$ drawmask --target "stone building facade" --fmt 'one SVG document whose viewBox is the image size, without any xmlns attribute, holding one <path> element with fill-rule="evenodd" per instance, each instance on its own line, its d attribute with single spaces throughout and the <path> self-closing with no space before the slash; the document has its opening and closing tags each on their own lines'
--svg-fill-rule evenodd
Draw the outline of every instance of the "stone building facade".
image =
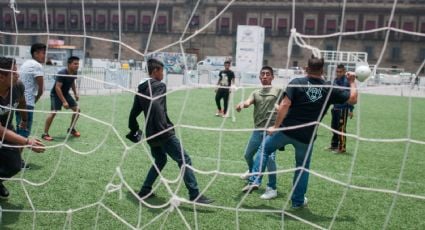
<svg viewBox="0 0 425 230">
<path fill-rule="evenodd" d="M 419 34 L 405 34 L 386 30 L 370 33 L 342 36 L 340 50 L 368 52 L 369 64 L 376 63 L 381 53 L 388 32 L 388 44 L 382 57 L 381 67 L 401 67 L 414 73 L 425 58 L 425 0 L 398 0 L 392 23 L 389 22 L 394 0 L 346 0 L 344 19 L 342 19 L 343 0 L 297 0 L 294 12 L 291 0 L 252 0 L 236 1 L 229 6 L 229 0 L 201 0 L 197 6 L 197 0 L 161 0 L 158 7 L 155 0 L 121 0 L 119 5 L 117 0 L 85 0 L 83 6 L 81 0 L 48 0 L 45 7 L 44 1 L 24 0 L 17 0 L 19 14 L 14 14 L 7 2 L 0 4 L 0 32 L 0 44 L 14 44 L 16 28 L 19 32 L 18 45 L 29 45 L 35 41 L 44 42 L 49 38 L 64 40 L 66 44 L 81 48 L 85 47 L 87 57 L 100 58 L 142 59 L 141 53 L 159 50 L 178 53 L 182 48 L 187 52 L 197 53 L 200 59 L 208 55 L 235 56 L 237 25 L 257 25 L 265 28 L 266 36 L 264 47 L 264 63 L 276 67 L 286 66 L 289 39 L 291 28 L 296 28 L 297 32 L 312 36 L 304 39 L 306 42 L 323 50 L 336 50 L 339 36 L 319 37 L 341 31 L 346 32 L 369 30 L 389 26 Z M 296 46 L 292 48 L 291 65 L 302 65 L 310 55 L 309 51 Z M 110 40 L 120 40 L 123 46 Z M 200 32 L 190 39 L 186 38 Z"/>
</svg>

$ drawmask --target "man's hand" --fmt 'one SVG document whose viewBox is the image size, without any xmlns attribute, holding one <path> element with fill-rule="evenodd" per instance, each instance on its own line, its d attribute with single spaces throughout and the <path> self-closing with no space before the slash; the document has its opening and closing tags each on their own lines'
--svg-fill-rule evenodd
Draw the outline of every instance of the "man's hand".
<svg viewBox="0 0 425 230">
<path fill-rule="evenodd" d="M 64 101 L 63 106 L 65 109 L 69 109 L 69 105 L 66 101 L 65 103 Z"/>
<path fill-rule="evenodd" d="M 39 140 L 35 138 L 30 138 L 28 139 L 27 140 L 27 144 L 26 142 L 27 147 L 31 149 L 33 152 L 40 153 L 44 152 L 45 150 L 44 144 Z"/>
<path fill-rule="evenodd" d="M 272 126 L 267 129 L 267 133 L 268 135 L 272 135 L 276 130 L 277 129 L 273 126 Z"/>
<path fill-rule="evenodd" d="M 239 103 L 236 107 L 236 111 L 239 112 L 241 111 L 243 107 L 243 103 Z"/>
<path fill-rule="evenodd" d="M 21 120 L 19 126 L 20 129 L 27 130 L 27 121 Z"/>
<path fill-rule="evenodd" d="M 356 79 L 356 74 L 353 72 L 347 72 L 346 75 L 347 79 L 350 83 L 354 83 Z"/>
<path fill-rule="evenodd" d="M 79 95 L 77 93 L 75 96 L 75 100 L 78 101 L 79 101 Z"/>
<path fill-rule="evenodd" d="M 349 112 L 348 115 L 351 120 L 353 117 L 353 112 Z"/>
<path fill-rule="evenodd" d="M 140 129 L 138 130 L 134 132 L 135 131 L 130 131 L 126 136 L 126 138 L 133 142 L 133 143 L 137 143 L 141 141 L 143 134 L 143 133 Z"/>
</svg>

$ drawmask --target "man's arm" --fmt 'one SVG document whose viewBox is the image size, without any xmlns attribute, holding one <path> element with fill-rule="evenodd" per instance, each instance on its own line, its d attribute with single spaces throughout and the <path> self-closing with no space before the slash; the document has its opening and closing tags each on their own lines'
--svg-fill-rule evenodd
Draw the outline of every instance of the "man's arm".
<svg viewBox="0 0 425 230">
<path fill-rule="evenodd" d="M 29 147 L 32 151 L 37 152 L 44 152 L 44 145 L 38 140 L 33 138 L 31 139 L 23 137 L 8 129 L 0 125 L 0 136 L 4 136 L 4 140 L 5 140 L 16 145 L 20 145 L 23 146 L 25 145 Z"/>
<path fill-rule="evenodd" d="M 71 87 L 75 97 L 76 101 L 79 101 L 79 96 L 76 89 L 76 84 L 74 79 L 72 86 Z"/>
<path fill-rule="evenodd" d="M 270 136 L 276 129 L 278 129 L 286 116 L 290 107 L 292 103 L 290 99 L 286 96 L 285 96 L 283 100 L 281 102 L 278 109 L 277 114 L 277 115 L 274 126 L 270 127 L 267 131 Z"/>
<path fill-rule="evenodd" d="M 139 131 L 139 125 L 137 121 L 137 118 L 143 110 L 143 109 L 139 102 L 139 97 L 141 96 L 135 95 L 132 108 L 131 109 L 129 116 L 128 127 L 131 131 L 132 132 L 136 132 L 138 129 Z"/>
<path fill-rule="evenodd" d="M 36 83 L 38 86 L 38 91 L 35 99 L 35 103 L 40 99 L 44 91 L 44 83 L 43 76 L 37 76 L 36 78 L 35 76 Z"/>
<path fill-rule="evenodd" d="M 20 124 L 18 124 L 21 129 L 26 129 L 27 127 L 28 114 L 27 111 L 23 111 L 26 109 L 26 103 L 25 96 L 22 95 L 19 99 L 18 109 L 20 109 L 19 112 L 21 116 L 21 119 Z"/>
<path fill-rule="evenodd" d="M 355 74 L 351 72 L 347 72 L 347 78 L 349 82 L 350 86 L 350 94 L 349 98 L 346 103 L 353 105 L 357 103 L 357 99 L 358 95 L 357 89 L 355 81 Z"/>
<path fill-rule="evenodd" d="M 239 112 L 243 109 L 241 108 L 247 108 L 254 103 L 254 99 L 253 98 L 249 98 L 243 102 L 239 103 L 236 107 L 236 111 Z"/>
<path fill-rule="evenodd" d="M 62 101 L 63 105 L 64 108 L 67 109 L 69 108 L 69 106 L 65 98 L 64 97 L 63 93 L 61 89 L 61 88 L 63 84 L 62 82 L 56 81 L 55 84 L 55 91 L 60 100 Z"/>
</svg>

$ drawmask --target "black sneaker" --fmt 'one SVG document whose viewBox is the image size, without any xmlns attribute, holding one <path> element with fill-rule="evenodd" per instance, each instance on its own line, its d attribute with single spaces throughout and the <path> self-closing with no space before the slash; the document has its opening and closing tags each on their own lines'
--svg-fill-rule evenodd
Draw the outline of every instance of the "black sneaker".
<svg viewBox="0 0 425 230">
<path fill-rule="evenodd" d="M 132 131 L 130 131 L 126 136 L 126 138 L 133 142 L 134 143 L 138 143 L 142 138 L 143 132 L 140 130 L 138 130 L 134 132 Z"/>
<path fill-rule="evenodd" d="M 21 169 L 26 169 L 26 170 L 30 169 L 29 163 L 28 165 L 23 159 L 21 162 Z"/>
<path fill-rule="evenodd" d="M 143 200 L 153 198 L 157 197 L 156 196 L 152 191 L 140 191 L 138 194 L 139 198 Z"/>
<path fill-rule="evenodd" d="M 8 199 L 9 195 L 9 191 L 7 189 L 3 184 L 4 183 L 0 182 L 0 199 Z"/>
<path fill-rule="evenodd" d="M 193 198 L 190 199 L 190 200 L 196 203 L 203 204 L 209 204 L 214 202 L 214 200 L 207 197 L 203 195 Z"/>
</svg>

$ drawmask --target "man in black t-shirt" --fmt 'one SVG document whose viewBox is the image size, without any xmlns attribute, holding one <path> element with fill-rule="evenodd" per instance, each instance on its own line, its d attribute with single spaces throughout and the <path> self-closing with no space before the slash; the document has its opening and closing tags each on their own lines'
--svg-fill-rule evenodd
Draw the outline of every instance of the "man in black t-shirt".
<svg viewBox="0 0 425 230">
<path fill-rule="evenodd" d="M 53 120 L 56 115 L 56 111 L 61 110 L 62 105 L 66 109 L 72 109 L 74 112 L 71 121 L 69 129 L 66 131 L 75 137 L 79 137 L 80 133 L 75 129 L 76 122 L 79 116 L 80 110 L 76 101 L 78 101 L 79 97 L 76 89 L 76 85 L 75 81 L 78 78 L 72 75 L 77 75 L 79 66 L 79 57 L 72 56 L 68 58 L 67 64 L 67 68 L 62 70 L 58 72 L 55 82 L 50 94 L 51 100 L 51 108 L 52 112 L 48 115 L 46 119 L 44 133 L 42 136 L 43 140 L 51 141 L 54 139 L 48 134 L 50 126 Z M 75 97 L 75 99 L 68 93 L 71 88 Z"/>
<path fill-rule="evenodd" d="M 14 59 L 10 58 L 0 57 L 0 137 L 0 177 L 3 178 L 9 178 L 18 173 L 21 169 L 21 154 L 18 146 L 25 146 L 31 148 L 32 151 L 37 152 L 43 152 L 44 148 L 42 143 L 36 139 L 23 137 L 14 132 L 13 121 L 13 111 L 17 109 L 20 102 L 19 90 L 13 85 L 14 79 L 18 79 L 17 70 Z M 0 182 L 0 198 L 7 199 L 9 195 L 9 192 L 3 184 L 3 179 Z"/>
<path fill-rule="evenodd" d="M 235 83 L 235 76 L 234 72 L 230 70 L 230 66 L 231 62 L 229 61 L 225 61 L 224 64 L 225 69 L 219 72 L 219 78 L 217 83 L 218 87 L 218 89 L 216 89 L 216 94 L 215 99 L 218 111 L 217 110 L 216 116 L 220 116 L 225 117 L 227 116 L 228 105 L 230 90 L 231 86 Z M 223 99 L 223 104 L 224 108 L 222 111 L 221 103 L 221 99 Z"/>
<path fill-rule="evenodd" d="M 277 117 L 274 126 L 270 127 L 267 131 L 269 135 L 264 142 L 263 148 L 259 148 L 254 165 L 252 173 L 259 172 L 263 172 L 271 153 L 289 144 L 293 145 L 295 149 L 295 160 L 297 169 L 294 174 L 293 181 L 293 187 L 291 199 L 293 208 L 298 209 L 307 206 L 307 199 L 305 196 L 307 189 L 309 173 L 308 172 L 312 151 L 318 125 L 331 104 L 339 104 L 344 103 L 355 104 L 357 101 L 357 93 L 354 73 L 347 73 L 347 78 L 350 84 L 350 91 L 332 88 L 331 83 L 322 79 L 324 60 L 313 57 L 308 60 L 307 77 L 293 79 L 288 85 L 283 99 L 279 106 Z M 258 174 L 249 178 L 250 182 L 242 191 L 249 192 L 259 187 L 258 181 L 260 174 Z M 284 130 L 277 130 L 282 127 Z"/>
</svg>

